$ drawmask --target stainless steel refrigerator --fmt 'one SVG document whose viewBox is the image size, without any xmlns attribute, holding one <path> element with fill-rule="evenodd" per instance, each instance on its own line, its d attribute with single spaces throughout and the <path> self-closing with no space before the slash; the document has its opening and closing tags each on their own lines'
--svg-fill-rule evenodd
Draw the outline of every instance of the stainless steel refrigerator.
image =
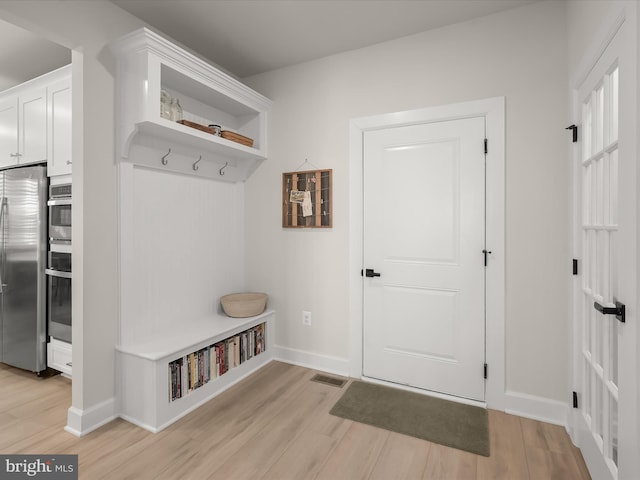
<svg viewBox="0 0 640 480">
<path fill-rule="evenodd" d="M 0 362 L 38 373 L 46 369 L 46 281 L 45 277 L 47 212 L 47 182 L 45 166 L 29 166 L 0 171 Z"/>
</svg>

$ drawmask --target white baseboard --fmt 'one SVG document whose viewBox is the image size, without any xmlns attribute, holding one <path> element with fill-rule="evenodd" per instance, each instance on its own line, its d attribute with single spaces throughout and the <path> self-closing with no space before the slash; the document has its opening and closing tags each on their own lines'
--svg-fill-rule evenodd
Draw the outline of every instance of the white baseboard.
<svg viewBox="0 0 640 480">
<path fill-rule="evenodd" d="M 527 418 L 563 426 L 567 428 L 569 424 L 570 405 L 559 401 L 523 393 L 508 391 L 504 394 L 505 406 L 505 412 Z M 276 345 L 274 349 L 275 360 L 329 373 L 342 376 L 349 376 L 351 365 L 348 359 L 320 354 Z"/>
<path fill-rule="evenodd" d="M 522 393 L 507 391 L 505 395 L 506 407 L 504 412 L 527 418 L 563 426 L 568 429 L 570 408 L 568 403 L 564 403 L 559 401 Z"/>
<path fill-rule="evenodd" d="M 66 431 L 78 437 L 80 437 L 108 423 L 118 417 L 115 408 L 115 398 L 111 398 L 94 406 L 84 410 L 79 409 L 73 406 L 68 409 L 68 417 Z"/>
<path fill-rule="evenodd" d="M 159 427 L 161 428 L 156 428 L 140 421 L 135 418 L 125 414 L 120 413 L 119 417 L 126 421 L 146 430 L 154 434 L 160 432 L 165 426 Z"/>
<path fill-rule="evenodd" d="M 279 346 L 275 345 L 274 349 L 275 360 L 337 375 L 348 377 L 350 365 L 348 359 L 326 355 Z"/>
</svg>

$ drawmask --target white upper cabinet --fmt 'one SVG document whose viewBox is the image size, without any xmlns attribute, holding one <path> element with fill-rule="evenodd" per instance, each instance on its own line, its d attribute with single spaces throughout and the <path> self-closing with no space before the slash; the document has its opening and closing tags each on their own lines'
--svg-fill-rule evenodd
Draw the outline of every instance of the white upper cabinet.
<svg viewBox="0 0 640 480">
<path fill-rule="evenodd" d="M 229 181 L 244 181 L 267 156 L 267 112 L 272 102 L 235 79 L 150 30 L 143 28 L 132 33 L 115 42 L 112 47 L 118 61 L 116 97 L 118 107 L 117 128 L 119 155 L 122 160 L 157 168 Z M 179 101 L 185 121 L 204 126 L 219 125 L 223 131 L 236 133 L 253 140 L 253 145 L 249 146 L 161 117 L 161 95 L 162 91 Z M 139 148 L 146 154 L 133 154 L 134 150 Z"/>
<path fill-rule="evenodd" d="M 18 97 L 14 95 L 0 99 L 0 167 L 3 167 L 17 164 L 19 154 L 18 147 Z"/>
<path fill-rule="evenodd" d="M 46 161 L 47 122 L 46 115 L 46 88 L 29 88 L 18 94 L 14 93 L 4 96 L 0 103 L 0 167 Z"/>
<path fill-rule="evenodd" d="M 72 102 L 71 79 L 69 76 L 51 85 L 47 89 L 48 119 L 48 172 L 49 176 L 72 174 Z"/>
<path fill-rule="evenodd" d="M 18 164 L 24 164 L 29 163 L 42 162 L 47 160 L 47 88 L 33 88 L 27 90 L 18 96 L 19 113 L 19 126 L 18 130 L 19 146 L 19 151 Z"/>
<path fill-rule="evenodd" d="M 63 155 L 58 155 L 61 148 L 65 151 L 64 156 L 70 162 L 71 148 L 71 89 L 70 66 L 66 66 L 0 93 L 0 168 L 25 164 L 48 162 L 48 175 L 71 174 L 70 164 L 64 169 L 58 169 L 57 173 L 51 173 L 51 160 Z M 58 93 L 65 88 L 61 98 Z M 62 108 L 62 102 L 67 104 Z M 65 115 L 60 114 L 64 109 Z"/>
</svg>

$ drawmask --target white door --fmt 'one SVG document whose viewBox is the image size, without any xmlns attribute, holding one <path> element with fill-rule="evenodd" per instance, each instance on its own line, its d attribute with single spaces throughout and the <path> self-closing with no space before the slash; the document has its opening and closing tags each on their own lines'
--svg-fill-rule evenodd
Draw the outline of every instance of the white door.
<svg viewBox="0 0 640 480">
<path fill-rule="evenodd" d="M 364 135 L 364 264 L 369 276 L 364 277 L 364 316 L 363 371 L 364 376 L 476 400 L 484 400 L 485 324 L 485 118 L 479 117 L 368 131 Z"/>
<path fill-rule="evenodd" d="M 575 419 L 576 441 L 582 451 L 593 478 L 604 479 L 638 478 L 636 468 L 628 465 L 638 465 L 637 425 L 636 382 L 637 368 L 634 308 L 636 300 L 635 283 L 635 215 L 635 159 L 630 149 L 632 141 L 625 126 L 620 121 L 625 95 L 621 80 L 629 72 L 622 49 L 625 45 L 623 25 L 578 90 L 575 111 L 581 118 L 580 154 L 575 167 L 576 185 L 581 193 L 576 196 L 575 235 L 576 256 L 583 262 L 575 284 L 574 305 L 574 378 L 578 395 L 578 411 Z M 628 306 L 624 324 L 621 309 L 623 303 Z"/>
</svg>

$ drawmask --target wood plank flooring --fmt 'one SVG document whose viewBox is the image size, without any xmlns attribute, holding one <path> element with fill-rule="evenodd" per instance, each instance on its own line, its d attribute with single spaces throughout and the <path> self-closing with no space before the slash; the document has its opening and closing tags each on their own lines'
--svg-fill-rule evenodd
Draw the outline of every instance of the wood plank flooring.
<svg viewBox="0 0 640 480">
<path fill-rule="evenodd" d="M 122 420 L 117 420 L 79 439 L 63 430 L 71 400 L 70 381 L 60 376 L 42 379 L 0 363 L 0 453 L 49 454 L 79 454 L 79 479 L 102 479 L 194 479 L 353 480 L 357 479 L 500 480 L 590 479 L 581 454 L 572 444 L 564 428 L 490 410 L 491 457 L 483 457 L 329 415 L 329 411 L 345 389 L 310 381 L 315 371 L 278 362 L 273 362 L 158 434 L 153 434 Z"/>
</svg>

